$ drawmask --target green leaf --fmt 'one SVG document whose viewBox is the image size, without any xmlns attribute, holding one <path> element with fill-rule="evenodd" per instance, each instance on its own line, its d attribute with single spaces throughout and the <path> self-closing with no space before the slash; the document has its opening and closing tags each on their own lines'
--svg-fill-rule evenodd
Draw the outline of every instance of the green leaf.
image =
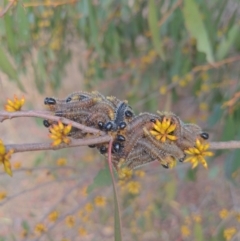
<svg viewBox="0 0 240 241">
<path fill-rule="evenodd" d="M 216 55 L 218 60 L 222 60 L 228 53 L 231 47 L 234 46 L 235 41 L 236 41 L 239 34 L 240 29 L 238 25 L 236 23 L 235 26 L 234 24 L 230 30 L 229 30 L 227 38 L 222 40 L 222 41 L 219 45 L 218 49 L 217 50 L 217 55 Z"/>
<path fill-rule="evenodd" d="M 108 169 L 106 165 L 106 167 L 104 169 L 100 170 L 96 176 L 95 177 L 92 184 L 89 185 L 87 189 L 87 193 L 89 193 L 93 191 L 95 189 L 99 187 L 102 187 L 111 185 L 112 181 L 111 182 L 111 177 Z"/>
<path fill-rule="evenodd" d="M 196 181 L 196 180 L 197 176 L 196 178 L 197 168 L 192 169 L 191 166 L 188 170 L 187 174 L 186 175 L 186 180 L 195 181 Z"/>
<path fill-rule="evenodd" d="M 192 37 L 194 37 L 197 41 L 197 50 L 206 54 L 206 58 L 208 62 L 214 62 L 213 51 L 212 53 L 212 48 L 208 34 L 203 22 L 202 17 L 202 15 L 197 4 L 194 0 L 184 0 L 183 13 L 186 27 Z"/>
<path fill-rule="evenodd" d="M 171 180 L 173 181 L 170 181 L 166 184 L 165 189 L 166 194 L 165 199 L 166 197 L 167 201 L 169 201 L 173 200 L 176 194 L 176 184 L 175 180 Z"/>
<path fill-rule="evenodd" d="M 26 41 L 23 43 L 27 44 L 25 43 L 29 40 L 30 34 L 30 25 L 27 18 L 27 10 L 23 8 L 22 4 L 18 4 L 17 9 L 17 16 L 18 22 L 17 20 L 18 28 L 18 36 L 21 41 Z"/>
<path fill-rule="evenodd" d="M 89 13 L 89 19 L 91 35 L 91 42 L 96 49 L 101 60 L 102 56 L 102 50 L 99 43 L 98 36 L 98 29 L 96 16 L 96 12 L 94 8 L 92 1 L 87 1 L 88 5 Z"/>
<path fill-rule="evenodd" d="M 19 80 L 18 75 L 16 70 L 11 63 L 8 58 L 3 48 L 0 45 L 0 70 L 1 70 L 6 74 L 7 74 L 9 78 L 15 81 L 20 89 L 24 91 L 24 90 L 23 86 Z"/>
<path fill-rule="evenodd" d="M 198 241 L 203 241 L 205 240 L 203 236 L 203 232 L 202 227 L 200 223 L 195 223 L 194 228 L 194 233 L 193 231 L 195 239 L 193 240 Z"/>
<path fill-rule="evenodd" d="M 25 219 L 21 224 L 23 229 L 27 231 L 30 231 L 30 227 L 27 221 Z"/>
<path fill-rule="evenodd" d="M 15 26 L 14 25 L 13 18 L 14 17 L 10 16 L 10 13 L 6 13 L 4 17 L 5 25 L 6 37 L 8 46 L 11 52 L 12 53 L 16 53 L 17 49 L 17 39 L 15 33 L 14 35 L 14 30 Z"/>
<path fill-rule="evenodd" d="M 162 46 L 162 44 L 160 36 L 160 30 L 158 26 L 157 11 L 157 7 L 155 3 L 155 0 L 149 0 L 148 5 L 148 20 L 149 28 L 151 33 L 153 45 L 156 51 L 163 60 L 165 59 L 164 54 Z"/>
</svg>

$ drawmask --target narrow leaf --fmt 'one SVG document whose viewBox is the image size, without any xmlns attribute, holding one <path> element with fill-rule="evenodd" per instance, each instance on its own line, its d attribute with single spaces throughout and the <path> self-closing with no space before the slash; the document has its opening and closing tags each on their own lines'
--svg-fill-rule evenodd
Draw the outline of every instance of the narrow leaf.
<svg viewBox="0 0 240 241">
<path fill-rule="evenodd" d="M 217 52 L 217 58 L 218 60 L 222 60 L 228 53 L 232 45 L 233 47 L 234 43 L 237 39 L 239 35 L 239 31 L 240 29 L 238 25 L 233 25 L 231 29 L 229 30 L 227 38 L 222 41 L 219 45 Z"/>
<path fill-rule="evenodd" d="M 11 63 L 8 58 L 3 48 L 0 45 L 0 70 L 6 74 L 7 74 L 10 79 L 16 81 L 17 84 L 19 88 L 23 91 L 25 91 L 24 90 L 23 86 L 19 80 L 18 75 L 16 70 Z"/>
<path fill-rule="evenodd" d="M 0 46 L 0 69 L 12 79 L 16 79 L 18 78 L 17 73 L 17 72 L 14 67 L 13 67 L 6 54 L 5 53 L 4 49 Z"/>
<path fill-rule="evenodd" d="M 184 0 L 183 15 L 184 15 L 185 23 L 187 29 L 192 37 L 194 37 L 197 41 L 197 50 L 206 54 L 206 58 L 208 62 L 214 62 L 213 51 L 212 53 L 212 48 L 208 34 L 203 22 L 202 17 L 202 15 L 197 4 L 195 0 Z"/>
<path fill-rule="evenodd" d="M 198 241 L 202 241 L 206 240 L 204 239 L 202 227 L 200 223 L 195 223 L 194 228 L 194 237 L 195 239 L 194 240 Z"/>
<path fill-rule="evenodd" d="M 162 44 L 160 36 L 160 30 L 158 26 L 157 11 L 157 7 L 155 3 L 155 0 L 149 0 L 148 5 L 148 21 L 149 27 L 151 34 L 153 45 L 156 51 L 163 60 L 165 59 L 164 54 L 162 46 Z"/>
<path fill-rule="evenodd" d="M 103 168 L 105 169 L 100 170 L 96 176 L 95 177 L 92 184 L 89 185 L 87 189 L 87 193 L 89 193 L 93 191 L 95 189 L 99 187 L 102 187 L 111 185 L 112 181 L 111 182 L 111 177 L 109 173 L 109 171 L 107 167 Z"/>
</svg>

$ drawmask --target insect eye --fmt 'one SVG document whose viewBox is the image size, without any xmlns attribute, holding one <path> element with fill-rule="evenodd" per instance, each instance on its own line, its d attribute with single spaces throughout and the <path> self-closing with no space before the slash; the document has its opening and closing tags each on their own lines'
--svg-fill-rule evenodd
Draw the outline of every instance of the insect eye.
<svg viewBox="0 0 240 241">
<path fill-rule="evenodd" d="M 56 100 L 53 98 L 46 97 L 44 101 L 44 104 L 47 105 L 55 105 L 56 104 Z"/>
<path fill-rule="evenodd" d="M 43 120 L 43 124 L 45 127 L 49 127 L 50 126 L 50 122 L 49 124 L 48 120 Z"/>
<path fill-rule="evenodd" d="M 113 125 L 111 122 L 107 122 L 104 127 L 104 128 L 106 131 L 110 131 L 112 129 Z"/>
<path fill-rule="evenodd" d="M 122 135 L 117 135 L 117 138 L 115 138 L 119 141 L 125 141 L 125 137 Z"/>
<path fill-rule="evenodd" d="M 113 144 L 113 152 L 119 153 L 118 152 L 120 151 L 121 147 L 120 143 L 117 142 Z"/>
<path fill-rule="evenodd" d="M 73 98 L 69 97 L 66 99 L 66 102 L 70 102 L 72 99 Z"/>
<path fill-rule="evenodd" d="M 125 122 L 121 122 L 119 125 L 119 127 L 120 129 L 124 129 L 127 125 Z"/>
<path fill-rule="evenodd" d="M 167 169 L 170 167 L 166 164 L 162 164 L 163 167 Z"/>
<path fill-rule="evenodd" d="M 107 152 L 107 148 L 105 146 L 101 146 L 100 149 L 100 153 L 103 154 Z"/>
<path fill-rule="evenodd" d="M 93 144 L 94 145 L 88 145 L 88 147 L 93 148 L 95 148 L 97 146 Z"/>
<path fill-rule="evenodd" d="M 150 119 L 151 122 L 156 123 L 156 120 L 154 119 Z"/>
<path fill-rule="evenodd" d="M 133 115 L 133 113 L 129 110 L 128 109 L 125 113 L 125 116 L 128 117 L 132 117 Z"/>
<path fill-rule="evenodd" d="M 201 133 L 201 135 L 200 135 L 203 139 L 207 140 L 209 138 L 209 134 L 207 133 Z"/>
<path fill-rule="evenodd" d="M 103 122 L 99 121 L 98 124 L 98 126 L 101 130 L 103 128 L 104 124 Z"/>
</svg>

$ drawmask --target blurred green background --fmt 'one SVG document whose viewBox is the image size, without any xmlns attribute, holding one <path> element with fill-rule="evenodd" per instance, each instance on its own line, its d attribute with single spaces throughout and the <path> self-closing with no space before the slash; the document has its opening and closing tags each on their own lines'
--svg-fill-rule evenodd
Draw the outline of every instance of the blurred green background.
<svg viewBox="0 0 240 241">
<path fill-rule="evenodd" d="M 81 89 L 89 91 L 96 90 L 107 95 L 114 95 L 121 99 L 127 99 L 136 112 L 163 110 L 175 112 L 183 121 L 197 123 L 210 133 L 210 140 L 221 141 L 238 140 L 240 136 L 240 101 L 240 67 L 240 14 L 239 1 L 229 0 L 106 0 L 27 0 L 15 2 L 0 19 L 0 77 L 1 81 L 2 103 L 14 93 L 23 94 L 27 100 L 29 108 L 43 108 L 43 100 L 45 96 L 56 96 L 62 99 L 71 92 Z M 239 151 L 217 151 L 209 164 L 209 171 L 190 169 L 188 165 L 180 165 L 173 171 L 162 170 L 156 163 L 143 168 L 146 174 L 143 181 L 137 180 L 143 185 L 140 196 L 122 195 L 122 211 L 125 240 L 177 240 L 213 240 L 230 240 L 239 236 L 240 228 L 235 223 L 234 217 L 221 221 L 218 212 L 225 207 L 230 213 L 239 211 L 239 170 L 240 164 Z M 108 223 L 101 233 L 101 224 L 89 233 L 96 233 L 85 240 L 112 240 L 112 231 L 105 230 L 113 221 L 110 216 L 111 210 L 106 209 L 101 221 Z M 57 154 L 39 154 L 29 166 L 49 165 L 49 160 L 66 155 L 74 166 L 80 152 L 63 153 Z M 102 159 L 91 152 L 81 157 L 87 159 L 93 156 L 101 161 L 92 168 L 93 163 L 78 164 L 81 171 L 88 170 L 92 180 L 100 167 L 104 166 Z M 16 238 L 13 230 L 21 230 L 19 226 L 9 226 L 1 231 L 2 240 L 10 240 L 9 232 Z M 32 127 L 36 136 L 45 137 L 47 132 L 37 122 L 36 127 Z M 225 235 L 224 231 L 234 226 L 237 231 L 230 237 Z M 0 1 L 0 12 L 4 10 L 10 1 Z M 193 215 L 201 215 L 201 221 L 192 219 Z M 95 239 L 98 232 L 102 234 L 101 239 Z M 19 180 L 26 179 L 24 175 L 19 175 Z M 66 235 L 72 241 L 72 232 Z M 31 229 L 25 223 L 24 230 Z M 55 237 L 50 231 L 48 238 Z M 2 174 L 2 183 L 7 183 Z M 24 131 L 19 129 L 20 135 L 24 135 Z M 19 218 L 21 224 L 26 218 Z M 105 191 L 112 197 L 107 187 Z M 13 133 L 11 140 L 16 141 Z M 30 159 L 26 154 L 23 158 Z M 87 151 L 84 147 L 82 153 Z M 14 185 L 13 179 L 10 185 Z M 12 188 L 8 187 L 7 192 Z"/>
</svg>

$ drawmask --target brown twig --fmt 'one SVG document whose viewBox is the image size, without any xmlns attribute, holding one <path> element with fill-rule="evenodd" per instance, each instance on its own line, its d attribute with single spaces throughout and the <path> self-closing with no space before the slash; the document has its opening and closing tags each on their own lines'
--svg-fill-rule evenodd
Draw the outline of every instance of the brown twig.
<svg viewBox="0 0 240 241">
<path fill-rule="evenodd" d="M 0 13 L 0 18 L 2 18 L 7 12 L 14 4 L 14 3 L 18 1 L 16 0 L 12 0 L 14 1 L 9 2 L 7 6 L 6 5 L 5 9 L 3 9 Z"/>
<path fill-rule="evenodd" d="M 213 64 L 208 64 L 200 65 L 195 67 L 188 73 L 185 75 L 190 74 L 195 74 L 201 71 L 207 71 L 211 69 L 216 69 L 222 67 L 224 65 L 239 61 L 240 61 L 240 55 L 238 55 L 236 56 L 230 57 L 220 61 L 216 62 Z M 179 82 L 174 82 L 172 83 L 171 83 L 167 86 L 166 91 L 169 91 L 179 85 Z"/>
<path fill-rule="evenodd" d="M 106 143 L 110 141 L 111 137 L 108 135 L 103 136 L 94 138 L 82 139 L 74 140 L 72 139 L 70 144 L 61 144 L 57 146 L 52 146 L 52 144 L 50 143 L 39 143 L 19 144 L 5 144 L 5 148 L 8 150 L 14 150 L 14 153 L 21 152 L 35 151 L 44 150 L 55 150 L 72 147 L 80 146 L 84 146 L 102 143 Z"/>
<path fill-rule="evenodd" d="M 58 122 L 59 121 L 60 121 L 66 124 L 71 124 L 72 126 L 82 130 L 83 132 L 90 133 L 94 134 L 105 135 L 105 132 L 103 132 L 94 128 L 88 127 L 80 124 L 71 120 L 67 119 L 63 117 L 54 116 L 52 112 L 46 111 L 38 111 L 30 110 L 28 111 L 20 111 L 12 112 L 0 111 L 0 122 L 2 122 L 7 119 L 10 119 L 20 117 L 38 117 L 44 119 L 46 119 Z"/>
<path fill-rule="evenodd" d="M 76 0 L 68 0 L 66 1 L 60 1 L 44 2 L 46 3 L 42 2 L 29 3 L 25 3 L 22 5 L 26 8 L 27 7 L 31 7 L 46 6 L 50 6 L 55 7 L 63 5 L 72 4 L 76 3 L 78 1 Z"/>
<path fill-rule="evenodd" d="M 180 0 L 176 2 L 169 11 L 165 13 L 158 23 L 158 25 L 159 27 L 163 25 L 172 13 L 181 5 L 183 1 L 181 0 Z"/>
<path fill-rule="evenodd" d="M 210 149 L 216 149 L 214 150 L 219 149 L 240 149 L 240 141 L 229 141 L 225 142 L 210 142 Z"/>
</svg>

